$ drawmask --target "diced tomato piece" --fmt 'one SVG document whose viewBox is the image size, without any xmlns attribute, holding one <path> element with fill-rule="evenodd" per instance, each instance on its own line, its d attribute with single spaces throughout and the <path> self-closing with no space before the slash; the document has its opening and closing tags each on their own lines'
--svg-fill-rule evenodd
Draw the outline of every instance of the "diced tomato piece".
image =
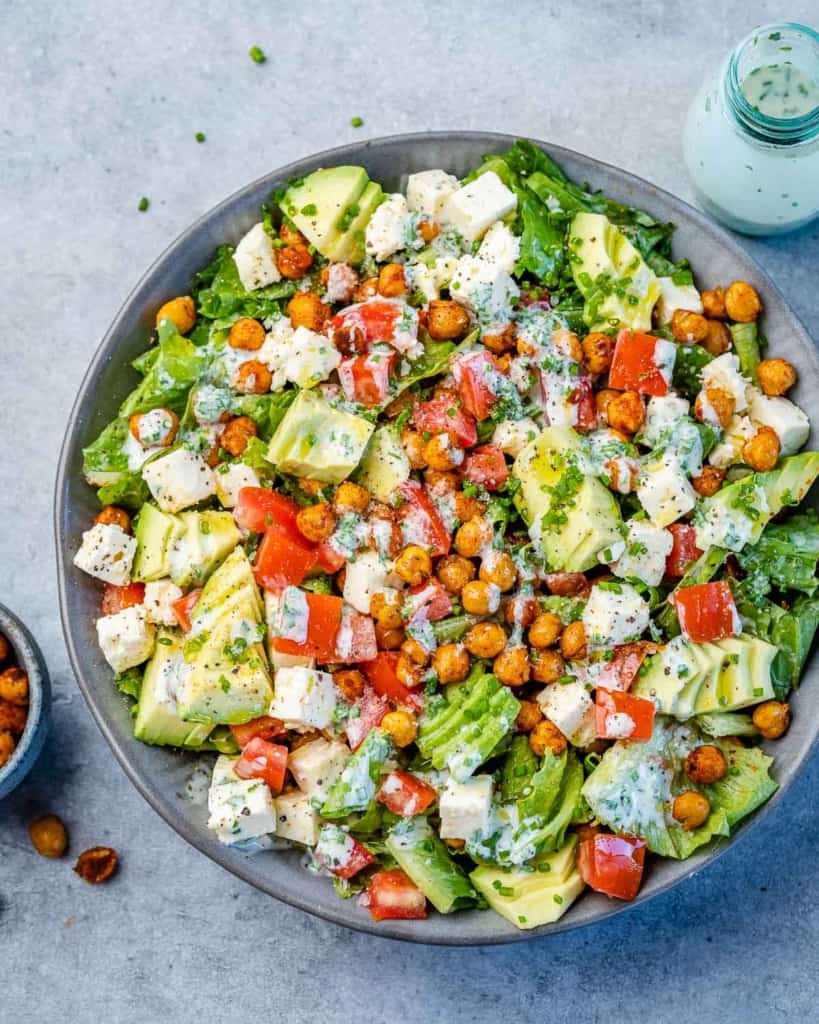
<svg viewBox="0 0 819 1024">
<path fill-rule="evenodd" d="M 638 837 L 599 833 L 579 843 L 579 869 L 584 881 L 593 889 L 606 895 L 627 901 L 635 898 L 641 886 L 646 850 L 646 841 Z"/>
<path fill-rule="evenodd" d="M 598 738 L 627 740 L 634 742 L 644 742 L 651 739 L 655 713 L 655 703 L 651 700 L 634 696 L 621 690 L 610 690 L 597 686 L 595 698 L 595 716 L 596 734 Z"/>
<path fill-rule="evenodd" d="M 376 657 L 378 652 L 375 631 L 375 624 L 371 617 L 355 611 L 345 605 L 342 612 L 341 624 L 336 639 L 336 660 L 348 663 L 359 663 L 372 661 Z"/>
<path fill-rule="evenodd" d="M 331 859 L 321 855 L 319 849 L 314 850 L 314 854 L 317 861 L 334 875 L 341 878 L 348 879 L 375 862 L 376 858 L 371 854 L 369 850 L 351 835 L 346 834 L 344 844 L 344 850 L 339 852 L 338 858 Z"/>
<path fill-rule="evenodd" d="M 696 545 L 696 531 L 694 527 L 685 523 L 675 523 L 666 528 L 672 536 L 673 542 L 671 551 L 667 557 L 665 573 L 668 577 L 679 578 L 683 576 L 689 567 L 703 553 Z"/>
<path fill-rule="evenodd" d="M 390 375 L 398 353 L 392 351 L 378 350 L 341 361 L 337 369 L 342 388 L 348 400 L 357 402 L 368 407 L 380 406 L 386 399 L 389 388 Z"/>
<path fill-rule="evenodd" d="M 557 572 L 546 575 L 545 579 L 547 587 L 551 594 L 558 596 L 569 596 L 588 597 L 590 590 L 590 585 L 584 573 L 576 572 Z"/>
<path fill-rule="evenodd" d="M 106 584 L 104 590 L 101 609 L 103 615 L 110 615 L 115 614 L 127 608 L 144 603 L 145 585 L 136 581 L 123 586 L 118 586 L 111 584 Z"/>
<path fill-rule="evenodd" d="M 183 632 L 189 632 L 191 628 L 191 616 L 202 592 L 202 589 L 195 589 L 172 604 L 173 612 Z"/>
<path fill-rule="evenodd" d="M 283 787 L 289 750 L 286 746 L 271 743 L 258 736 L 249 741 L 243 748 L 241 756 L 234 766 L 234 771 L 242 779 L 258 778 L 265 781 L 273 793 L 279 793 Z"/>
<path fill-rule="evenodd" d="M 408 593 L 404 606 L 404 614 L 409 613 L 408 618 L 410 622 L 424 609 L 427 621 L 436 622 L 452 614 L 453 600 L 448 592 L 437 580 L 431 579 L 426 582 L 409 588 Z"/>
<path fill-rule="evenodd" d="M 274 491 L 259 487 L 245 487 L 239 490 L 237 502 L 233 514 L 235 520 L 240 527 L 255 533 L 263 533 L 272 525 L 280 525 L 289 532 L 298 533 L 296 518 L 299 508 L 295 501 Z"/>
<path fill-rule="evenodd" d="M 262 716 L 243 724 L 230 726 L 231 731 L 240 748 L 246 747 L 253 739 L 258 738 L 268 740 L 284 735 L 287 731 L 283 723 L 278 719 L 267 716 Z"/>
<path fill-rule="evenodd" d="M 674 343 L 646 334 L 636 333 L 628 329 L 623 329 L 618 333 L 609 374 L 609 386 L 616 389 L 631 390 L 653 396 L 662 396 L 667 394 L 670 386 L 676 352 Z"/>
<path fill-rule="evenodd" d="M 351 749 L 356 750 L 361 744 L 371 730 L 379 725 L 389 709 L 389 704 L 386 697 L 375 692 L 373 688 L 367 687 L 354 704 L 355 711 L 346 719 L 345 730 Z"/>
<path fill-rule="evenodd" d="M 604 665 L 597 678 L 597 685 L 609 690 L 629 690 L 640 669 L 645 658 L 659 649 L 657 644 L 647 641 L 642 641 L 615 647 L 611 659 Z"/>
<path fill-rule="evenodd" d="M 453 362 L 452 369 L 464 407 L 478 422 L 487 419 L 497 399 L 497 395 L 493 389 L 493 381 L 501 371 L 494 357 L 485 349 L 465 354 Z"/>
<path fill-rule="evenodd" d="M 705 642 L 714 641 L 737 635 L 741 629 L 741 623 L 730 587 L 727 581 L 716 581 L 680 589 L 670 596 L 676 610 L 682 632 L 685 637 L 694 642 Z"/>
<path fill-rule="evenodd" d="M 399 350 L 403 350 L 411 346 L 417 336 L 418 322 L 418 312 L 401 301 L 379 298 L 375 298 L 345 308 L 329 320 L 328 333 L 331 339 L 339 332 L 343 332 L 346 341 L 360 352 L 372 345 L 381 342 L 389 343 Z"/>
<path fill-rule="evenodd" d="M 432 434 L 447 433 L 453 442 L 464 448 L 470 448 L 477 443 L 477 430 L 474 418 L 462 406 L 460 398 L 454 394 L 450 397 L 444 395 L 429 400 L 418 405 L 411 415 L 411 422 L 418 430 Z"/>
<path fill-rule="evenodd" d="M 431 498 L 425 488 L 418 481 L 408 480 L 398 485 L 397 492 L 404 503 L 398 508 L 398 517 L 401 522 L 406 522 L 410 533 L 415 537 L 422 534 L 423 540 L 415 542 L 427 548 L 433 556 L 446 554 L 450 551 L 451 539 L 450 534 Z"/>
<path fill-rule="evenodd" d="M 341 554 L 327 541 L 323 541 L 318 546 L 316 550 L 317 558 L 317 566 L 326 573 L 333 574 L 343 567 L 346 561 L 345 557 Z"/>
<path fill-rule="evenodd" d="M 277 525 L 267 528 L 258 549 L 254 566 L 255 577 L 260 586 L 267 590 L 279 592 L 287 586 L 300 584 L 315 566 L 318 560 L 317 547 L 299 535 L 295 536 Z"/>
<path fill-rule="evenodd" d="M 421 814 L 431 806 L 437 798 L 437 793 L 434 788 L 411 773 L 396 769 L 386 777 L 376 797 L 377 801 L 383 804 L 390 812 L 405 817 L 410 817 Z"/>
<path fill-rule="evenodd" d="M 578 378 L 576 386 L 569 397 L 569 403 L 576 408 L 575 428 L 580 431 L 587 431 L 596 429 L 598 422 L 596 404 L 591 377 L 587 374 Z"/>
<path fill-rule="evenodd" d="M 379 921 L 386 919 L 419 919 L 427 917 L 426 898 L 404 872 L 398 868 L 392 870 L 376 872 L 372 877 L 367 891 L 369 911 L 374 920 Z"/>
<path fill-rule="evenodd" d="M 420 694 L 411 690 L 398 679 L 396 672 L 398 653 L 391 651 L 383 651 L 378 653 L 375 659 L 362 665 L 363 672 L 376 693 L 396 703 L 406 705 L 416 710 L 421 710 L 422 702 Z"/>
<path fill-rule="evenodd" d="M 332 595 L 305 593 L 308 610 L 307 637 L 303 643 L 280 636 L 274 639 L 273 645 L 276 650 L 282 653 L 315 657 L 319 663 L 331 663 L 337 660 L 336 642 L 342 616 L 343 600 L 339 597 Z"/>
<path fill-rule="evenodd" d="M 508 479 L 509 471 L 503 452 L 496 446 L 492 444 L 486 444 L 475 448 L 467 456 L 464 463 L 464 475 L 471 483 L 485 487 L 489 491 L 494 491 L 500 488 Z"/>
</svg>

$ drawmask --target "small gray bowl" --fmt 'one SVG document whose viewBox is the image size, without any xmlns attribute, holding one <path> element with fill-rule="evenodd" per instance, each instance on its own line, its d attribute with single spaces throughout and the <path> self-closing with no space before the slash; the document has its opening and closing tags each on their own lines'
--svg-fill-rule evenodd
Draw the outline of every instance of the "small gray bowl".
<svg viewBox="0 0 819 1024">
<path fill-rule="evenodd" d="M 8 640 L 13 652 L 11 662 L 25 670 L 28 676 L 30 697 L 26 727 L 11 758 L 0 770 L 0 800 L 9 795 L 20 783 L 33 767 L 42 749 L 48 729 L 50 716 L 51 692 L 49 677 L 41 651 L 26 627 L 9 609 L 0 604 L 0 631 Z"/>
</svg>

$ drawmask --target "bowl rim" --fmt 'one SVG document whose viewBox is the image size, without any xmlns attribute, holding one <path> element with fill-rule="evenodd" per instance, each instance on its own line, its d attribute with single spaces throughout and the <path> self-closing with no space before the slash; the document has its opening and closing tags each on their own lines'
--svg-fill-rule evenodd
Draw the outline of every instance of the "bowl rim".
<svg viewBox="0 0 819 1024">
<path fill-rule="evenodd" d="M 50 686 L 44 658 L 40 649 L 32 634 L 20 618 L 5 605 L 0 604 L 0 632 L 8 639 L 17 662 L 27 672 L 29 684 L 29 700 L 26 725 L 11 757 L 0 769 L 0 790 L 9 781 L 27 760 L 35 747 L 42 729 L 47 728 L 48 706 L 50 698 Z M 36 755 L 15 781 L 6 796 L 21 782 L 36 760 Z"/>
<path fill-rule="evenodd" d="M 529 135 L 469 130 L 445 130 L 393 134 L 327 148 L 274 169 L 243 186 L 196 218 L 156 257 L 128 293 L 96 349 L 79 386 L 67 422 L 55 480 L 53 515 L 61 624 L 72 670 L 93 718 L 131 783 L 165 822 L 189 844 L 250 885 L 287 904 L 335 924 L 378 937 L 421 944 L 448 946 L 484 946 L 523 942 L 591 926 L 638 907 L 681 885 L 722 856 L 776 807 L 819 744 L 819 721 L 801 758 L 768 801 L 747 818 L 727 841 L 716 840 L 704 848 L 705 853 L 689 862 L 688 870 L 648 891 L 642 890 L 632 902 L 610 901 L 610 907 L 579 921 L 564 918 L 551 925 L 484 936 L 426 935 L 405 926 L 422 922 L 385 921 L 377 923 L 366 918 L 352 920 L 345 912 L 346 902 L 337 898 L 321 906 L 299 893 L 262 885 L 245 866 L 245 859 L 231 856 L 231 848 L 206 844 L 199 829 L 182 817 L 132 764 L 127 749 L 117 736 L 117 728 L 94 698 L 94 689 L 84 677 L 70 622 L 68 594 L 68 559 L 61 542 L 69 462 L 80 410 L 90 385 L 113 354 L 112 343 L 140 291 L 159 266 L 222 211 L 255 192 L 266 183 L 281 181 L 331 163 L 340 163 L 353 154 L 360 160 L 362 151 L 415 142 L 451 144 L 463 141 L 484 142 L 488 152 L 497 146 L 507 147 L 523 137 L 552 155 L 558 162 L 570 160 L 587 166 L 591 177 L 600 170 L 619 180 L 626 187 L 634 185 L 657 196 L 676 217 L 685 219 L 754 271 L 754 279 L 776 296 L 788 317 L 803 359 L 819 375 L 819 356 L 807 330 L 770 276 L 729 232 L 686 201 L 632 173 L 601 160 Z"/>
</svg>

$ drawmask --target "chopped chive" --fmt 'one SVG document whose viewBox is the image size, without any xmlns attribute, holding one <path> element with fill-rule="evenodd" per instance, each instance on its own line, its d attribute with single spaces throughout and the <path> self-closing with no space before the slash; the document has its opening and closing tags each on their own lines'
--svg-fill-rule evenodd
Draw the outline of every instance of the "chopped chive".
<svg viewBox="0 0 819 1024">
<path fill-rule="evenodd" d="M 252 46 L 248 52 L 249 55 L 254 62 L 258 64 L 262 64 L 267 60 L 266 56 L 259 46 Z"/>
<path fill-rule="evenodd" d="M 140 198 L 138 205 L 138 209 L 140 212 L 144 212 L 148 210 L 150 204 L 150 200 L 144 196 Z"/>
<path fill-rule="evenodd" d="M 364 122 L 362 117 L 358 116 L 351 117 L 350 123 L 352 127 L 357 128 L 363 126 Z"/>
<path fill-rule="evenodd" d="M 196 142 L 200 144 L 206 142 L 206 136 L 204 132 L 199 131 L 195 135 Z"/>
</svg>

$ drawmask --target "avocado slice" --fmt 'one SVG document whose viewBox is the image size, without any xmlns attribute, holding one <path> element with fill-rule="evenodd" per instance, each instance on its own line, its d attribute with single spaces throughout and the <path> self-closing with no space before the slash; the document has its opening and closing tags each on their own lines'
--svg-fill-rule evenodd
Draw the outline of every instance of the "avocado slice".
<svg viewBox="0 0 819 1024">
<path fill-rule="evenodd" d="M 579 435 L 569 427 L 548 427 L 517 456 L 512 471 L 522 484 L 516 499 L 535 543 L 544 553 L 552 570 L 584 571 L 599 563 L 601 552 L 621 539 L 621 516 L 616 500 L 599 479 L 581 473 L 576 465 L 581 445 Z"/>
<path fill-rule="evenodd" d="M 774 697 L 770 668 L 777 651 L 776 647 L 756 638 L 742 636 L 722 640 L 716 645 L 723 651 L 724 659 L 719 678 L 719 710 L 726 711 L 738 710 Z"/>
<path fill-rule="evenodd" d="M 333 407 L 315 390 L 302 390 L 290 406 L 270 441 L 266 457 L 280 471 L 328 483 L 340 483 L 349 476 L 358 465 L 374 429 L 374 424 L 361 417 Z"/>
<path fill-rule="evenodd" d="M 562 847 L 549 855 L 540 857 L 533 862 L 535 872 L 496 867 L 488 864 L 479 866 L 469 875 L 473 885 L 486 899 L 490 907 L 517 927 L 527 929 L 553 923 L 561 918 L 584 888 L 584 883 L 577 868 L 577 835 L 572 835 Z"/>
<path fill-rule="evenodd" d="M 187 670 L 182 653 L 182 637 L 170 631 L 161 631 L 158 636 L 155 653 L 146 667 L 138 705 L 134 729 L 135 737 L 148 744 L 198 748 L 205 744 L 213 728 L 211 723 L 195 723 L 183 721 L 178 714 L 175 701 L 171 695 L 176 689 Z"/>
<path fill-rule="evenodd" d="M 166 571 L 177 585 L 184 588 L 201 584 L 239 543 L 241 537 L 230 511 L 184 511 L 175 517 L 180 525 L 180 531 L 172 535 L 168 542 Z"/>
<path fill-rule="evenodd" d="M 357 481 L 371 492 L 376 499 L 383 502 L 389 502 L 398 485 L 409 478 L 411 468 L 409 459 L 394 429 L 389 426 L 381 426 L 375 430 L 365 451 L 356 475 Z"/>
<path fill-rule="evenodd" d="M 134 535 L 138 543 L 133 568 L 134 579 L 144 582 L 154 581 L 168 575 L 168 552 L 171 542 L 177 540 L 184 531 L 184 526 L 176 516 L 163 512 L 153 505 L 146 502 L 141 508 L 135 524 Z"/>
<path fill-rule="evenodd" d="M 638 675 L 631 688 L 632 694 L 654 701 L 658 713 L 686 717 L 693 713 L 693 700 L 703 680 L 703 670 L 694 645 L 680 636 L 670 642 L 663 651 L 659 652 L 651 658 L 644 673 Z"/>
<path fill-rule="evenodd" d="M 262 619 L 263 607 L 250 563 L 242 547 L 236 547 L 209 579 L 205 585 L 191 617 L 191 635 L 195 636 L 211 629 L 219 618 L 238 605 L 250 609 L 248 617 L 253 623 L 260 623 Z"/>
<path fill-rule="evenodd" d="M 358 213 L 354 215 L 347 228 L 333 241 L 328 244 L 326 254 L 329 259 L 339 262 L 346 262 L 356 265 L 363 261 L 365 254 L 364 235 L 365 229 L 375 210 L 385 197 L 381 186 L 370 180 L 365 188 L 357 203 L 348 208 L 349 214 L 358 207 Z"/>
<path fill-rule="evenodd" d="M 354 166 L 338 166 L 315 171 L 298 183 L 290 186 L 280 204 L 284 213 L 315 247 L 321 255 L 333 259 L 332 251 L 348 230 L 358 213 L 358 204 L 369 182 L 366 169 Z"/>
<path fill-rule="evenodd" d="M 569 236 L 572 251 L 571 268 L 576 285 L 585 299 L 584 320 L 591 330 L 604 330 L 616 324 L 642 331 L 650 331 L 652 324 L 652 310 L 663 290 L 658 279 L 626 236 L 603 214 L 578 212 L 572 220 Z"/>
<path fill-rule="evenodd" d="M 423 893 L 439 913 L 449 913 L 475 904 L 479 899 L 468 877 L 452 857 L 443 842 L 433 830 L 423 815 L 401 820 L 392 827 L 386 836 L 386 847 L 399 866 Z"/>
</svg>

